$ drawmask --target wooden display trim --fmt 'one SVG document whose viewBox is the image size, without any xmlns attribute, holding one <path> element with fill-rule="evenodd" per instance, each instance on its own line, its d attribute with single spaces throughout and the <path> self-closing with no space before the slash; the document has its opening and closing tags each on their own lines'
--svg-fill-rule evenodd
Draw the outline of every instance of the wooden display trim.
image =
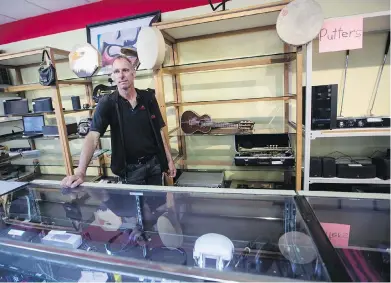
<svg viewBox="0 0 391 283">
<path fill-rule="evenodd" d="M 155 23 L 153 25 L 161 30 L 165 30 L 175 28 L 183 27 L 193 25 L 218 21 L 231 19 L 249 16 L 254 15 L 267 13 L 279 11 L 283 9 L 287 4 L 291 2 L 290 0 L 276 2 L 243 8 L 229 10 L 211 13 L 209 14 L 192 17 L 187 18 L 179 20 L 170 21 Z"/>
</svg>

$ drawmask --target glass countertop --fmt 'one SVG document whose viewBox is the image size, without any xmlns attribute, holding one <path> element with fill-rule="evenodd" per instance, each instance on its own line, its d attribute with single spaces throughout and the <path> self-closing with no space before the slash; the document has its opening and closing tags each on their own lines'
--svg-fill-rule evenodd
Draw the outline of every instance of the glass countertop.
<svg viewBox="0 0 391 283">
<path fill-rule="evenodd" d="M 390 282 L 390 199 L 378 199 L 376 195 L 372 198 L 364 199 L 360 199 L 356 197 L 326 197 L 308 196 L 307 199 L 315 214 L 345 265 L 353 281 L 365 282 L 372 281 L 381 281 Z"/>
<path fill-rule="evenodd" d="M 264 191 L 260 194 L 254 190 L 243 191 L 224 189 L 206 189 L 200 192 L 187 188 L 170 187 L 168 192 L 162 187 L 151 187 L 114 184 L 100 184 L 86 183 L 74 190 L 61 188 L 60 183 L 53 181 L 35 181 L 6 196 L 8 209 L 2 211 L 2 223 L 1 236 L 4 240 L 20 241 L 36 244 L 43 250 L 57 248 L 60 255 L 63 249 L 104 256 L 105 261 L 116 258 L 137 260 L 141 264 L 146 263 L 169 268 L 185 268 L 187 274 L 212 271 L 225 278 L 240 276 L 245 281 L 250 278 L 264 281 L 263 276 L 270 276 L 279 282 L 283 278 L 296 280 L 319 281 L 330 281 L 330 277 L 309 230 L 295 203 L 293 191 Z M 0 257 L 1 264 L 7 263 L 7 258 Z"/>
</svg>

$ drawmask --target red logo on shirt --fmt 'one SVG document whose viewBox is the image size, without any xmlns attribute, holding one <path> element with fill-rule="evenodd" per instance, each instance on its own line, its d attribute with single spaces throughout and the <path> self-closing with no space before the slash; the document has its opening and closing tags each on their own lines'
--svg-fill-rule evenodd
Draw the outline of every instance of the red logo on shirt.
<svg viewBox="0 0 391 283">
<path fill-rule="evenodd" d="M 144 105 L 141 105 L 140 109 L 142 110 L 146 110 L 145 109 Z"/>
<path fill-rule="evenodd" d="M 157 117 L 155 115 L 151 115 L 151 119 L 155 119 Z"/>
</svg>

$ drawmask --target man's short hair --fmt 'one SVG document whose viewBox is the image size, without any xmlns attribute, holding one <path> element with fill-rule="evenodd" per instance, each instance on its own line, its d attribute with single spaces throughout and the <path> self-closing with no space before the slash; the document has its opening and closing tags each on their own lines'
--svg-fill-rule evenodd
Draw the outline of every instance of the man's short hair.
<svg viewBox="0 0 391 283">
<path fill-rule="evenodd" d="M 135 67 L 132 62 L 127 56 L 123 55 L 119 55 L 117 56 L 116 56 L 112 64 L 113 65 L 116 60 L 123 59 L 129 62 L 129 63 L 135 71 Z"/>
</svg>

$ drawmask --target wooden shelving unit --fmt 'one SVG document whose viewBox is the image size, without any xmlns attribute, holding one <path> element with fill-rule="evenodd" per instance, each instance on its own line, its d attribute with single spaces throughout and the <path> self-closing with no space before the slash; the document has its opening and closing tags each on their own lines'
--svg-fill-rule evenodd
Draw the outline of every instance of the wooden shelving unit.
<svg viewBox="0 0 391 283">
<path fill-rule="evenodd" d="M 178 20 L 158 23 L 153 24 L 163 33 L 166 43 L 172 47 L 173 64 L 163 67 L 154 73 L 155 85 L 158 100 L 164 120 L 167 125 L 166 107 L 174 107 L 176 116 L 176 126 L 169 131 L 165 126 L 165 134 L 167 139 L 175 133 L 178 139 L 179 155 L 175 161 L 183 169 L 189 164 L 198 165 L 232 166 L 232 161 L 191 161 L 187 159 L 185 135 L 180 131 L 180 119 L 184 106 L 195 105 L 224 104 L 270 101 L 284 101 L 284 131 L 288 134 L 289 126 L 289 101 L 296 98 L 296 119 L 298 126 L 296 130 L 296 190 L 301 190 L 302 160 L 302 119 L 301 115 L 302 93 L 303 56 L 301 46 L 292 52 L 288 46 L 284 44 L 284 53 L 272 54 L 220 60 L 182 64 L 179 59 L 178 46 L 183 42 L 195 41 L 210 38 L 223 37 L 233 35 L 249 33 L 257 31 L 275 30 L 275 26 L 279 12 L 291 1 L 282 1 L 269 4 L 248 7 L 243 9 L 235 9 Z M 284 95 L 274 97 L 259 97 L 242 99 L 184 102 L 182 95 L 180 74 L 188 73 L 217 71 L 229 69 L 240 69 L 272 64 L 284 64 Z M 163 75 L 171 75 L 174 83 L 174 101 L 165 103 Z M 296 60 L 296 95 L 289 94 L 289 65 Z"/>
<path fill-rule="evenodd" d="M 69 51 L 62 50 L 50 47 L 44 47 L 42 48 L 14 53 L 0 54 L 0 67 L 14 70 L 16 75 L 15 85 L 3 87 L 0 92 L 11 93 L 18 93 L 25 98 L 25 91 L 44 90 L 50 90 L 55 112 L 39 113 L 30 113 L 23 116 L 46 115 L 55 115 L 57 125 L 59 132 L 59 136 L 62 152 L 62 158 L 58 158 L 56 165 L 65 167 L 66 175 L 72 175 L 75 164 L 72 159 L 69 144 L 69 138 L 67 135 L 64 115 L 67 114 L 88 111 L 92 115 L 93 109 L 69 110 L 63 110 L 61 95 L 61 88 L 73 85 L 84 85 L 87 101 L 91 106 L 95 104 L 92 98 L 93 87 L 91 79 L 79 79 L 59 80 L 56 73 L 56 84 L 53 86 L 43 86 L 38 83 L 27 84 L 23 84 L 23 80 L 21 70 L 27 68 L 40 66 L 43 51 L 47 50 L 54 66 L 57 71 L 56 64 L 64 62 L 68 62 Z M 31 138 L 30 142 L 34 150 L 36 145 Z M 49 166 L 53 166 L 51 163 Z"/>
</svg>

